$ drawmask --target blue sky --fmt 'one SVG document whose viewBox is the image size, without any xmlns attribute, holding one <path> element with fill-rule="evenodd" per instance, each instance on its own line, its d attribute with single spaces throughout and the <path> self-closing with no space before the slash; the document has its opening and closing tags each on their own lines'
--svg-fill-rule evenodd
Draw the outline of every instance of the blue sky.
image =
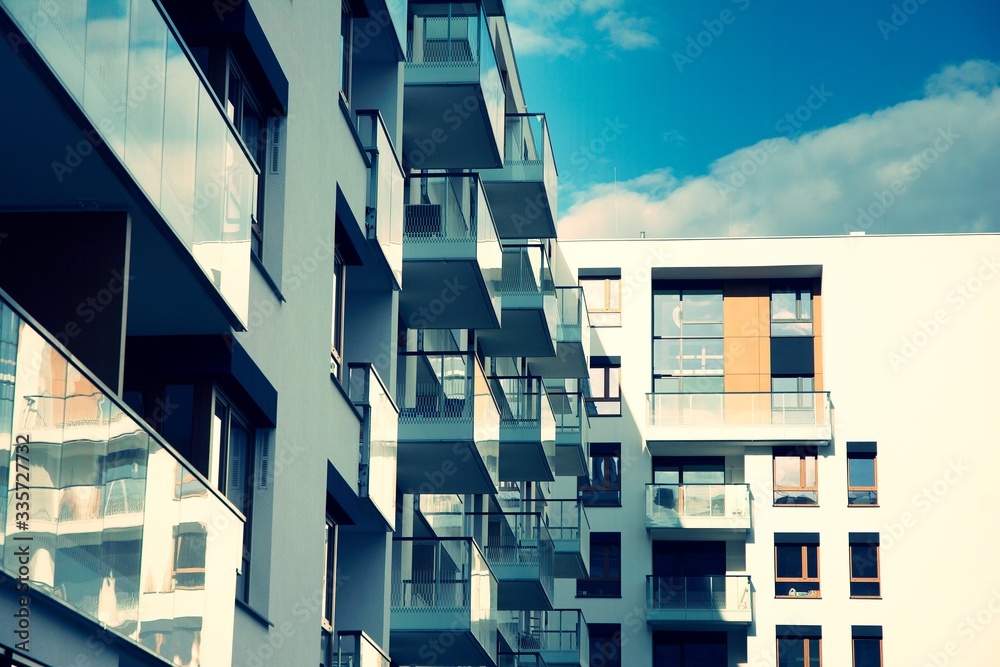
<svg viewBox="0 0 1000 667">
<path fill-rule="evenodd" d="M 999 190 L 1000 170 L 1000 149 L 1000 121 L 1000 3 L 965 0 L 908 0 L 904 2 L 849 0 L 833 3 L 750 0 L 507 0 L 507 13 L 529 109 L 548 113 L 560 175 L 563 235 L 615 235 L 598 217 L 607 218 L 608 185 L 618 181 L 617 217 L 628 216 L 621 236 L 644 230 L 653 235 L 840 233 L 851 223 L 877 231 L 1000 231 L 998 196 L 986 192 L 957 212 L 911 220 L 933 193 L 950 198 L 981 190 Z M 882 230 L 865 220 L 874 193 L 895 183 L 897 196 L 881 211 L 873 208 Z M 796 208 L 768 213 L 764 204 L 776 194 L 787 197 L 789 188 L 805 189 Z M 810 199 L 833 207 L 815 227 L 781 218 L 808 215 Z M 933 146 L 938 129 L 952 139 L 938 139 L 938 156 L 920 163 L 919 154 Z M 955 190 L 955 170 L 976 175 Z M 743 161 L 756 154 L 755 166 Z"/>
</svg>

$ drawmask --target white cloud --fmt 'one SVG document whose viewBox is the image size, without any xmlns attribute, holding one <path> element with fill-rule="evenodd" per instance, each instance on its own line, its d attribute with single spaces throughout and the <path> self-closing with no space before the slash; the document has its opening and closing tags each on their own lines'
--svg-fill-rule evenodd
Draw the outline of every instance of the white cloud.
<svg viewBox="0 0 1000 667">
<path fill-rule="evenodd" d="M 600 31 L 606 33 L 607 37 L 616 45 L 625 50 L 633 50 L 652 47 L 659 44 L 658 38 L 649 31 L 651 19 L 628 16 L 618 11 L 608 11 L 595 22 L 595 27 Z"/>
<path fill-rule="evenodd" d="M 600 184 L 569 195 L 570 204 L 558 224 L 561 238 L 637 237 L 641 231 L 652 237 L 844 234 L 854 229 L 891 233 L 1000 231 L 1000 189 L 996 185 L 1000 167 L 1000 89 L 990 73 L 997 65 L 975 61 L 944 70 L 928 80 L 928 96 L 857 117 L 836 126 L 792 138 L 767 139 L 723 157 L 712 164 L 708 175 L 680 180 L 666 167 L 616 185 Z M 882 215 L 882 189 L 886 189 L 886 211 Z"/>
<path fill-rule="evenodd" d="M 518 55 L 532 55 L 539 54 L 555 56 L 566 56 L 585 50 L 587 45 L 583 40 L 576 36 L 562 35 L 555 32 L 545 32 L 510 22 L 509 27 L 515 51 Z"/>
</svg>

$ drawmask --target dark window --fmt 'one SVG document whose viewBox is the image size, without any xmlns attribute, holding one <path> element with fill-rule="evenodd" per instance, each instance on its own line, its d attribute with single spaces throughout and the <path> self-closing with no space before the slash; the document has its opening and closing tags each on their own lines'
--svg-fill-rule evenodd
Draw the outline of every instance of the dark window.
<svg viewBox="0 0 1000 667">
<path fill-rule="evenodd" d="M 331 333 L 331 374 L 340 380 L 343 364 L 344 321 L 346 293 L 345 288 L 345 264 L 339 253 L 335 251 L 335 259 L 333 281 L 333 319 Z"/>
<path fill-rule="evenodd" d="M 324 537 L 324 552 L 323 556 L 324 562 L 322 592 L 322 624 L 324 629 L 329 630 L 333 629 L 336 595 L 338 525 L 332 518 L 327 516 Z"/>
<path fill-rule="evenodd" d="M 658 393 L 718 393 L 724 391 L 723 295 L 721 287 L 655 289 L 653 296 L 653 392 Z"/>
<path fill-rule="evenodd" d="M 773 504 L 778 505 L 799 505 L 814 506 L 818 505 L 817 453 L 815 448 L 806 447 L 793 449 L 775 448 L 773 456 Z"/>
<path fill-rule="evenodd" d="M 853 506 L 873 506 L 878 504 L 877 489 L 877 478 L 876 455 L 875 451 L 867 452 L 854 452 L 848 451 L 848 505 Z"/>
<path fill-rule="evenodd" d="M 726 632 L 700 632 L 686 631 L 684 632 L 654 632 L 653 667 L 728 667 L 729 663 Z"/>
<path fill-rule="evenodd" d="M 264 112 L 248 80 L 236 62 L 234 57 L 230 54 L 226 87 L 226 111 L 234 126 L 240 134 L 251 156 L 262 173 L 267 162 L 268 136 L 267 116 Z M 257 183 L 257 205 L 251 222 L 252 250 L 257 257 L 261 256 L 263 245 L 263 230 L 264 180 L 262 176 Z"/>
<path fill-rule="evenodd" d="M 585 506 L 621 506 L 621 451 L 620 444 L 600 443 L 593 443 L 591 447 L 590 462 L 590 475 L 580 477 L 578 481 L 578 489 L 581 499 Z"/>
<path fill-rule="evenodd" d="M 591 396 L 586 399 L 588 415 L 597 417 L 610 416 L 621 416 L 620 376 L 621 368 L 620 363 L 594 363 L 593 359 L 590 370 Z"/>
<path fill-rule="evenodd" d="M 249 591 L 251 560 L 253 506 L 256 472 L 254 433 L 223 397 L 216 395 L 212 426 L 212 450 L 218 453 L 220 464 L 219 482 L 220 488 L 246 518 L 244 526 L 241 570 L 237 579 L 237 597 L 245 602 L 249 602 Z"/>
<path fill-rule="evenodd" d="M 779 636 L 777 640 L 778 658 L 778 667 L 821 667 L 822 663 L 821 656 L 821 638 L 817 636 Z"/>
<path fill-rule="evenodd" d="M 859 636 L 855 634 L 852 638 L 853 667 L 882 667 L 882 638 L 879 636 Z"/>
<path fill-rule="evenodd" d="M 820 596 L 819 559 L 819 545 L 815 543 L 808 544 L 790 543 L 780 543 L 775 545 L 775 591 L 776 597 L 809 597 L 816 598 Z"/>
<path fill-rule="evenodd" d="M 792 336 L 813 336 L 812 291 L 810 287 L 797 286 L 773 288 L 771 292 L 771 337 Z"/>
<path fill-rule="evenodd" d="M 577 580 L 577 597 L 621 597 L 621 533 L 591 533 L 591 539 L 589 565 L 589 578 Z"/>
<path fill-rule="evenodd" d="M 352 65 L 352 51 L 353 47 L 352 40 L 352 11 L 348 2 L 344 0 L 342 5 L 340 42 L 341 65 L 339 82 L 341 91 L 346 101 L 350 101 L 351 91 Z"/>
<path fill-rule="evenodd" d="M 579 279 L 579 284 L 583 289 L 588 309 L 590 324 L 596 327 L 602 327 L 621 326 L 621 277 L 587 277 Z"/>
<path fill-rule="evenodd" d="M 590 667 L 622 667 L 621 646 L 621 624 L 589 624 L 588 628 L 590 640 Z"/>
<path fill-rule="evenodd" d="M 850 589 L 851 597 L 872 598 L 880 597 L 880 569 L 879 544 L 877 540 L 871 538 L 862 539 L 852 536 L 850 547 L 851 572 Z"/>
</svg>

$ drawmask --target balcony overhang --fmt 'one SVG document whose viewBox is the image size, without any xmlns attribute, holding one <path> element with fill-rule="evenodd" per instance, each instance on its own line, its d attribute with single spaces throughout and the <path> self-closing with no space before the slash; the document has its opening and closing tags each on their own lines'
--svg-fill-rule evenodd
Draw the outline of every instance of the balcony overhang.
<svg viewBox="0 0 1000 667">
<path fill-rule="evenodd" d="M 502 297 L 502 326 L 497 329 L 479 331 L 479 339 L 487 355 L 497 357 L 514 357 L 518 356 L 539 357 L 553 357 L 557 350 L 552 337 L 544 302 L 546 295 L 540 293 L 536 295 L 509 295 L 505 293 Z"/>
<path fill-rule="evenodd" d="M 555 441 L 542 436 L 540 424 L 531 425 L 509 425 L 501 424 L 500 435 L 500 453 L 499 473 L 501 481 L 555 481 L 552 463 L 555 458 Z"/>
<path fill-rule="evenodd" d="M 500 327 L 501 317 L 500 298 L 491 295 L 488 283 L 498 277 L 484 274 L 484 269 L 477 257 L 477 244 L 475 239 L 460 239 L 442 242 L 428 242 L 406 237 L 403 248 L 403 272 L 406 288 L 400 292 L 399 315 L 409 328 L 451 328 L 494 329 Z"/>
<path fill-rule="evenodd" d="M 404 81 L 403 155 L 411 168 L 428 169 L 466 168 L 473 169 L 496 168 L 502 166 L 502 156 L 496 141 L 493 122 L 487 111 L 488 105 L 480 78 L 480 67 L 474 63 L 466 66 L 417 67 L 405 66 Z"/>
<path fill-rule="evenodd" d="M 501 239 L 536 239 L 553 238 L 557 237 L 555 214 L 555 195 L 549 191 L 542 179 L 542 164 L 522 168 L 506 167 L 502 170 L 483 171 L 482 177 L 492 208 L 498 233 Z"/>
<path fill-rule="evenodd" d="M 499 440 L 475 440 L 473 424 L 440 424 L 428 423 L 400 423 L 397 468 L 397 484 L 404 493 L 425 494 L 431 493 L 456 494 L 497 494 L 496 484 L 490 472 L 491 468 L 496 470 L 499 453 Z"/>
<path fill-rule="evenodd" d="M 415 607 L 401 610 L 394 608 L 391 615 L 390 647 L 393 660 L 400 664 L 421 664 L 427 662 L 427 652 L 431 646 L 440 648 L 432 653 L 435 658 L 434 664 L 455 667 L 465 665 L 487 667 L 495 667 L 496 647 L 484 647 L 471 628 L 470 618 L 472 611 L 468 609 L 452 611 Z M 447 642 L 440 641 L 444 635 L 449 638 Z"/>
</svg>

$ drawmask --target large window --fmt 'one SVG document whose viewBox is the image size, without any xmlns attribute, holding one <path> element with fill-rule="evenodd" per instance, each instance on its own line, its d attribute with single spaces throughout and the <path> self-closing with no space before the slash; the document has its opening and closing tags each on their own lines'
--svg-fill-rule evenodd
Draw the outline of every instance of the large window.
<svg viewBox="0 0 1000 667">
<path fill-rule="evenodd" d="M 212 448 L 218 455 L 221 464 L 219 478 L 220 488 L 246 518 L 243 534 L 242 567 L 237 579 L 237 598 L 249 603 L 249 591 L 251 560 L 253 502 L 255 483 L 255 461 L 254 442 L 251 431 L 244 420 L 238 416 L 227 401 L 217 394 L 212 424 Z"/>
<path fill-rule="evenodd" d="M 877 485 L 877 472 L 875 443 L 847 443 L 848 487 L 848 506 L 878 506 Z"/>
<path fill-rule="evenodd" d="M 591 396 L 587 397 L 586 401 L 589 417 L 621 416 L 620 374 L 621 368 L 620 361 L 610 360 L 606 358 L 592 357 L 590 370 Z"/>
<path fill-rule="evenodd" d="M 579 283 L 583 290 L 587 305 L 591 325 L 597 327 L 604 327 L 621 326 L 621 276 L 589 276 L 580 278 Z"/>
<path fill-rule="evenodd" d="M 654 287 L 653 304 L 653 392 L 658 393 L 677 393 L 724 392 L 723 296 L 721 287 L 706 287 L 700 288 L 682 288 L 674 289 Z"/>
<path fill-rule="evenodd" d="M 882 667 L 882 626 L 852 626 L 852 643 L 853 667 Z"/>
<path fill-rule="evenodd" d="M 818 632 L 814 635 L 799 636 L 779 634 L 777 639 L 778 661 L 778 667 L 821 667 L 822 663 L 821 656 L 821 638 Z"/>
<path fill-rule="evenodd" d="M 774 476 L 773 501 L 774 505 L 791 505 L 814 506 L 818 505 L 818 491 L 817 450 L 813 447 L 791 448 L 776 448 L 773 454 L 773 470 Z"/>
<path fill-rule="evenodd" d="M 879 540 L 878 535 L 853 533 L 850 536 L 850 553 L 851 567 L 850 594 L 852 598 L 880 598 L 880 573 Z"/>
<path fill-rule="evenodd" d="M 578 478 L 578 490 L 581 500 L 585 506 L 621 506 L 621 449 L 620 444 L 608 443 L 592 443 L 590 454 L 590 475 Z"/>
<path fill-rule="evenodd" d="M 816 598 L 820 597 L 819 556 L 819 544 L 818 535 L 811 535 L 808 541 L 795 537 L 786 542 L 781 534 L 775 534 L 775 597 L 803 597 Z"/>
<path fill-rule="evenodd" d="M 813 326 L 812 291 L 808 286 L 772 288 L 771 297 L 771 336 L 775 337 L 790 336 L 813 336 Z"/>
<path fill-rule="evenodd" d="M 590 555 L 589 562 L 589 578 L 577 580 L 577 597 L 621 597 L 621 533 L 591 533 Z"/>
<path fill-rule="evenodd" d="M 590 658 L 589 667 L 622 667 L 621 646 L 621 624 L 601 624 L 588 624 L 588 631 L 590 639 Z"/>
</svg>

